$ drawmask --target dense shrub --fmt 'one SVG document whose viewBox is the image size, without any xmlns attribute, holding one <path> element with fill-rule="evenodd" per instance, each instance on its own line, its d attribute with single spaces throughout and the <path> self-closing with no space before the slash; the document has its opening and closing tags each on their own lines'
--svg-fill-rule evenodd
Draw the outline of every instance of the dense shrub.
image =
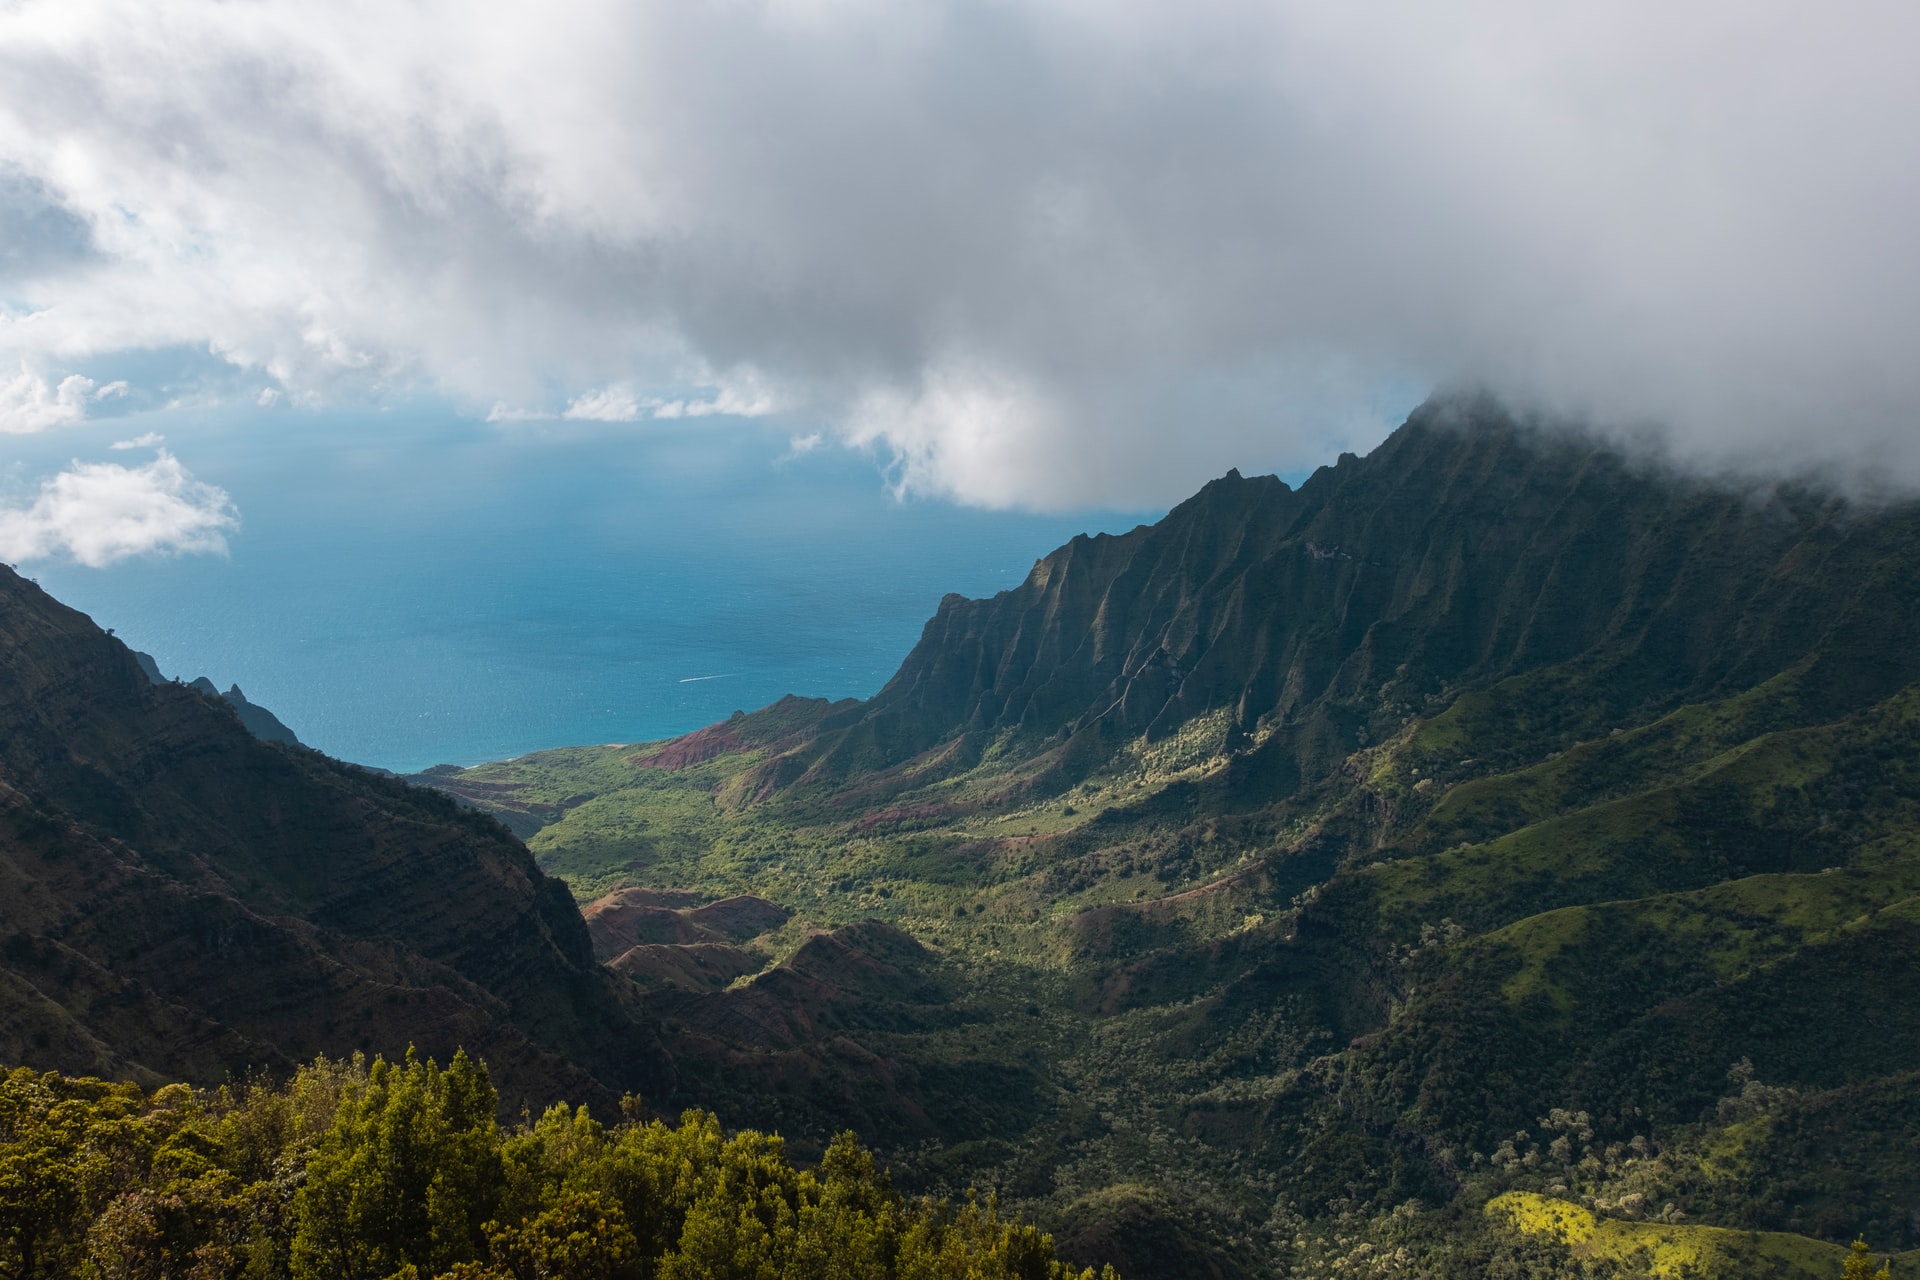
<svg viewBox="0 0 1920 1280">
<path fill-rule="evenodd" d="M 17 1280 L 76 1275 L 109 1280 L 433 1280 L 1061 1280 L 1093 1280 L 1055 1260 L 1050 1237 L 1000 1219 L 992 1201 L 952 1204 L 904 1199 L 851 1133 L 834 1140 L 816 1171 L 795 1168 L 778 1138 L 751 1131 L 727 1135 L 712 1114 L 688 1111 L 677 1125 L 630 1119 L 611 1126 L 561 1103 L 530 1123 L 502 1130 L 486 1068 L 460 1054 L 445 1068 L 409 1055 L 404 1062 L 316 1062 L 282 1086 L 255 1083 L 206 1093 L 175 1085 L 148 1094 L 137 1087 L 20 1069 L 0 1078 L 0 1273 Z"/>
</svg>

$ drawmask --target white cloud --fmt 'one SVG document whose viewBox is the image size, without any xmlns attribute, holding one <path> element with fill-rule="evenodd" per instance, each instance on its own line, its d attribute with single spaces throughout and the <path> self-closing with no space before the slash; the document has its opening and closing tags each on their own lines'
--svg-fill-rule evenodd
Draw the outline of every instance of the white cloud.
<svg viewBox="0 0 1920 1280">
<path fill-rule="evenodd" d="M 568 420 L 615 422 L 634 422 L 643 415 L 643 407 L 630 389 L 620 386 L 610 386 L 573 398 L 560 416 Z"/>
<path fill-rule="evenodd" d="M 159 446 L 164 442 L 165 436 L 156 432 L 149 431 L 137 437 L 114 442 L 109 447 L 114 450 L 127 450 Z"/>
<path fill-rule="evenodd" d="M 44 481 L 31 504 L 0 506 L 0 560 L 15 563 L 66 556 L 88 567 L 100 567 L 141 554 L 227 553 L 225 534 L 238 526 L 238 515 L 225 491 L 196 480 L 173 456 L 162 450 L 154 460 L 139 467 L 75 462 L 70 469 Z"/>
<path fill-rule="evenodd" d="M 66 376 L 55 385 L 45 376 L 23 363 L 18 374 L 11 377 L 0 375 L 0 433 L 17 434 L 31 433 L 83 421 L 86 416 L 86 406 L 94 390 L 94 383 L 88 378 L 75 374 Z"/>
<path fill-rule="evenodd" d="M 685 401 L 681 411 L 688 417 L 727 416 L 752 418 L 764 416 L 778 411 L 778 402 L 771 394 L 764 392 L 747 392 L 729 387 L 721 389 L 709 399 Z M 660 417 L 670 416 L 657 409 L 653 416 Z"/>
<path fill-rule="evenodd" d="M 937 370 L 913 393 L 886 387 L 869 392 L 855 407 L 849 421 L 851 442 L 869 446 L 883 443 L 893 451 L 895 492 L 930 492 L 988 506 L 1022 502 L 1045 503 L 1047 496 L 1063 489 L 1082 490 L 1079 477 L 1100 460 L 1079 457 L 1072 433 L 1060 429 L 1061 406 L 1037 387 L 995 377 L 990 369 Z"/>
<path fill-rule="evenodd" d="M 633 422 L 649 419 L 666 420 L 712 417 L 761 417 L 777 411 L 779 402 L 765 389 L 721 386 L 705 397 L 642 397 L 629 384 L 617 383 L 583 393 L 571 399 L 557 417 L 568 421 Z M 557 416 L 542 410 L 510 407 L 505 401 L 496 401 L 486 417 L 491 423 L 551 419 Z"/>
<path fill-rule="evenodd" d="M 514 407 L 509 405 L 504 401 L 495 401 L 487 415 L 485 421 L 493 423 L 551 420 L 553 415 L 545 411 Z"/>
<path fill-rule="evenodd" d="M 1883 0 L 1816 5 L 1496 0 L 1195 0 L 713 4 L 563 0 L 536 7 L 493 2 L 20 0 L 0 10 L 0 174 L 0 240 L 25 225 L 0 314 L 0 356 L 28 381 L 0 379 L 0 430 L 35 430 L 81 419 L 86 400 L 55 375 L 118 350 L 194 346 L 269 377 L 296 402 L 431 384 L 506 421 L 558 384 L 570 417 L 614 421 L 794 410 L 893 457 L 901 484 L 978 502 L 1165 501 L 1230 465 L 1304 464 L 1383 430 L 1382 376 L 1483 379 L 1515 394 L 1625 422 L 1663 420 L 1679 453 L 1787 465 L 1877 466 L 1919 483 L 1920 176 L 1908 135 L 1920 109 L 1920 7 Z M 768 393 L 651 399 L 634 388 L 769 388 Z"/>
</svg>

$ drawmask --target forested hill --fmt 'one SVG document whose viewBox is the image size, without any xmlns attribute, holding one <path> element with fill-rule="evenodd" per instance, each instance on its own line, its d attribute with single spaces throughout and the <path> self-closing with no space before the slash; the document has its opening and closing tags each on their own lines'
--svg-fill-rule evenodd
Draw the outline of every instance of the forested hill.
<svg viewBox="0 0 1920 1280">
<path fill-rule="evenodd" d="M 594 965 L 587 933 L 565 886 L 542 875 L 523 847 L 489 819 L 461 811 L 445 799 L 293 746 L 256 740 L 227 701 L 182 684 L 153 682 L 129 649 L 10 570 L 0 569 L 0 1061 L 121 1077 L 214 1081 L 357 1049 L 403 1054 L 410 1044 L 447 1058 L 461 1045 L 488 1058 L 511 1106 L 566 1096 L 607 1100 L 630 1088 L 659 1088 L 671 1074 L 621 984 Z"/>
</svg>

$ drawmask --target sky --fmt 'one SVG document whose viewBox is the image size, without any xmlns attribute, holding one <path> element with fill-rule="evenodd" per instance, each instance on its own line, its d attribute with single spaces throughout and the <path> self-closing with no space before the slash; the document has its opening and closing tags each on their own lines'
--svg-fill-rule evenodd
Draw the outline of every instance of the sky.
<svg viewBox="0 0 1920 1280">
<path fill-rule="evenodd" d="M 893 494 L 868 457 L 850 450 L 793 447 L 790 428 L 767 416 L 715 431 L 703 419 L 656 419 L 645 426 L 574 419 L 476 427 L 448 403 L 426 396 L 372 409 L 314 411 L 310 429 L 289 436 L 263 431 L 248 406 L 142 415 L 16 438 L 0 487 L 58 468 L 74 451 L 107 453 L 129 467 L 150 466 L 161 444 L 112 450 L 151 420 L 167 425 L 165 447 L 197 459 L 198 484 L 217 490 L 231 520 L 225 553 L 121 557 L 96 566 L 62 555 L 20 566 L 45 589 L 156 659 L 166 676 L 238 685 L 311 745 L 339 758 L 406 772 L 441 763 L 474 764 L 548 747 L 665 738 L 793 694 L 831 698 L 869 696 L 891 676 L 946 592 L 985 596 L 1020 583 L 1036 558 L 1081 531 L 1123 531 L 1159 513 L 997 511 Z M 89 549 L 112 545 L 96 531 Z"/>
<path fill-rule="evenodd" d="M 0 433 L 48 435 L 123 417 L 140 430 L 15 481 L 0 510 L 0 558 L 106 565 L 147 554 L 218 555 L 246 515 L 181 445 L 166 442 L 168 416 L 240 409 L 276 438 L 325 437 L 331 415 L 435 398 L 479 434 L 559 421 L 728 431 L 776 420 L 799 449 L 851 450 L 900 496 L 1027 512 L 1163 507 L 1232 465 L 1298 470 L 1378 441 L 1426 388 L 1471 385 L 1638 440 L 1684 463 L 1905 487 L 1919 483 L 1920 171 L 1911 125 L 1920 115 L 1920 9 L 1906 2 L 1382 0 L 885 0 L 542 1 L 12 0 L 0 6 Z"/>
</svg>

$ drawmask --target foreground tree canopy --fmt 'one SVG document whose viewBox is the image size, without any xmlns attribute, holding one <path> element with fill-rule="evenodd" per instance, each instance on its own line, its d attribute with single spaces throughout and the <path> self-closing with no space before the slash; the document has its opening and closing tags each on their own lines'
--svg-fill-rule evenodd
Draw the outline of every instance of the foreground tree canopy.
<svg viewBox="0 0 1920 1280">
<path fill-rule="evenodd" d="M 15 1280 L 78 1274 L 108 1280 L 167 1277 L 320 1280 L 692 1280 L 837 1279 L 1093 1280 L 1054 1259 L 1052 1240 L 1031 1227 L 1001 1222 L 992 1203 L 909 1202 L 849 1133 L 832 1142 L 816 1171 L 795 1169 L 777 1138 L 750 1131 L 726 1136 L 713 1115 L 689 1111 L 676 1126 L 632 1118 L 610 1127 L 562 1103 L 517 1128 L 501 1129 L 486 1068 L 459 1054 L 444 1070 L 432 1061 L 315 1062 L 282 1086 L 251 1084 L 208 1092 L 172 1084 L 148 1095 L 140 1087 L 20 1069 L 0 1078 L 0 1273 Z"/>
</svg>

